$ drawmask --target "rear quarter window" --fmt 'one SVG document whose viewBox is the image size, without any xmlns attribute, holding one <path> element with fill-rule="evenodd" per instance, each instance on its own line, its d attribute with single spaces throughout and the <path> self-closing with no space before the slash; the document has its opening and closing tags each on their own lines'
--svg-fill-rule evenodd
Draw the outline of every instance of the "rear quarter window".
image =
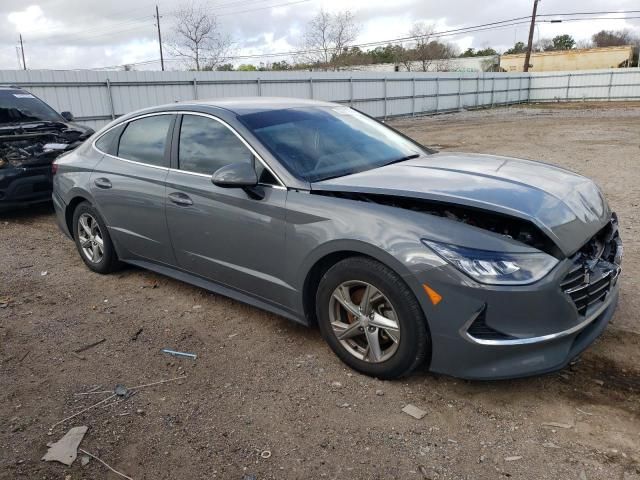
<svg viewBox="0 0 640 480">
<path fill-rule="evenodd" d="M 119 126 L 110 130 L 98 138 L 95 143 L 96 148 L 102 152 L 112 155 L 116 155 L 117 151 L 118 140 L 125 126 Z"/>
</svg>

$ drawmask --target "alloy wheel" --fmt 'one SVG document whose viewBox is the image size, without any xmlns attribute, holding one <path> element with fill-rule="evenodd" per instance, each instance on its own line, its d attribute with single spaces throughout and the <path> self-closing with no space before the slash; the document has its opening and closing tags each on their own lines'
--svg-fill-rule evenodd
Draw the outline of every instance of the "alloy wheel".
<svg viewBox="0 0 640 480">
<path fill-rule="evenodd" d="M 79 243 L 83 254 L 91 263 L 100 263 L 104 256 L 104 243 L 102 233 L 98 223 L 94 217 L 88 213 L 82 213 L 78 220 L 78 235 Z"/>
<path fill-rule="evenodd" d="M 400 340 L 400 327 L 396 310 L 384 294 L 374 286 L 363 281 L 353 280 L 341 283 L 334 291 L 330 299 L 329 312 L 330 322 L 334 333 L 344 348 L 352 355 L 360 360 L 372 363 L 378 363 L 386 361 L 396 353 Z"/>
</svg>

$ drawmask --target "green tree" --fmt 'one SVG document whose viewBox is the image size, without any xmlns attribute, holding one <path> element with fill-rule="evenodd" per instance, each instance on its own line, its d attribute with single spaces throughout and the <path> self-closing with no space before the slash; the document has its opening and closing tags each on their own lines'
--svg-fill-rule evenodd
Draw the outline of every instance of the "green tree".
<svg viewBox="0 0 640 480">
<path fill-rule="evenodd" d="M 498 52 L 494 49 L 490 47 L 486 47 L 488 48 L 481 49 L 476 52 L 476 56 L 480 57 L 483 56 L 493 56 L 498 55 Z"/>
<path fill-rule="evenodd" d="M 272 63 L 271 66 L 271 70 L 278 71 L 292 70 L 293 66 L 289 64 L 286 60 L 281 60 L 283 61 L 277 61 Z"/>
<path fill-rule="evenodd" d="M 473 57 L 494 56 L 499 54 L 494 48 L 486 47 L 488 48 L 481 49 L 476 51 L 474 48 L 469 48 L 459 56 L 463 58 L 468 57 Z"/>
<path fill-rule="evenodd" d="M 256 71 L 258 70 L 257 67 L 251 64 L 240 64 L 242 65 L 238 66 L 237 71 Z"/>
<path fill-rule="evenodd" d="M 223 64 L 216 67 L 216 70 L 219 71 L 233 71 L 234 69 L 234 68 L 233 64 L 229 63 L 225 64 Z"/>
<path fill-rule="evenodd" d="M 553 38 L 550 46 L 546 47 L 545 50 L 555 51 L 564 50 L 570 50 L 574 48 L 576 43 L 572 36 L 567 34 L 562 34 L 564 35 L 559 35 Z"/>
<path fill-rule="evenodd" d="M 525 53 L 527 48 L 526 45 L 522 42 L 518 42 L 511 48 L 504 52 L 506 54 L 516 54 Z"/>
</svg>

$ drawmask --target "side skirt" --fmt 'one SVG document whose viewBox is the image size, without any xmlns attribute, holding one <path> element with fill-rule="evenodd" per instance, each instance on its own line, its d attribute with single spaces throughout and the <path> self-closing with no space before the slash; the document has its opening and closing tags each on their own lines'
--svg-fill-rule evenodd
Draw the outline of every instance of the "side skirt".
<svg viewBox="0 0 640 480">
<path fill-rule="evenodd" d="M 142 260 L 126 260 L 125 262 L 175 279 L 233 299 L 238 301 L 284 317 L 306 326 L 310 326 L 304 318 L 299 316 L 294 313 L 261 299 L 192 274 L 166 266 Z"/>
</svg>

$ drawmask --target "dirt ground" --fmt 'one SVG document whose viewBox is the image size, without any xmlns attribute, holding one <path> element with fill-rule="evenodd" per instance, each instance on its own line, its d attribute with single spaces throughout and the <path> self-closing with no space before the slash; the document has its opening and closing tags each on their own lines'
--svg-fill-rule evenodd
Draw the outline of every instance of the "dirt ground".
<svg viewBox="0 0 640 480">
<path fill-rule="evenodd" d="M 317 333 L 276 316 L 158 275 L 133 268 L 106 277 L 92 273 L 82 264 L 73 244 L 58 231 L 50 207 L 31 209 L 0 217 L 0 478 L 77 479 L 120 479 L 93 458 L 83 467 L 79 458 L 71 467 L 41 461 L 49 442 L 56 441 L 72 426 L 87 425 L 89 429 L 81 447 L 134 479 L 463 479 L 525 478 L 548 479 L 640 479 L 640 300 L 636 293 L 640 283 L 640 104 L 517 107 L 393 121 L 393 125 L 418 140 L 442 149 L 503 154 L 550 161 L 595 178 L 620 216 L 625 250 L 620 307 L 611 326 L 574 367 L 549 376 L 500 382 L 470 382 L 419 372 L 404 381 L 384 382 L 362 376 L 342 366 Z M 112 390 L 117 383 L 132 387 L 178 376 L 182 379 L 140 389 L 127 400 L 110 400 L 50 430 L 53 424 L 103 399 L 110 394 L 74 395 L 91 389 Z M 160 352 L 163 347 L 197 353 L 197 360 L 170 357 Z M 421 421 L 400 411 L 409 402 L 429 412 Z M 101 339 L 105 341 L 80 353 L 73 351 Z"/>
</svg>

